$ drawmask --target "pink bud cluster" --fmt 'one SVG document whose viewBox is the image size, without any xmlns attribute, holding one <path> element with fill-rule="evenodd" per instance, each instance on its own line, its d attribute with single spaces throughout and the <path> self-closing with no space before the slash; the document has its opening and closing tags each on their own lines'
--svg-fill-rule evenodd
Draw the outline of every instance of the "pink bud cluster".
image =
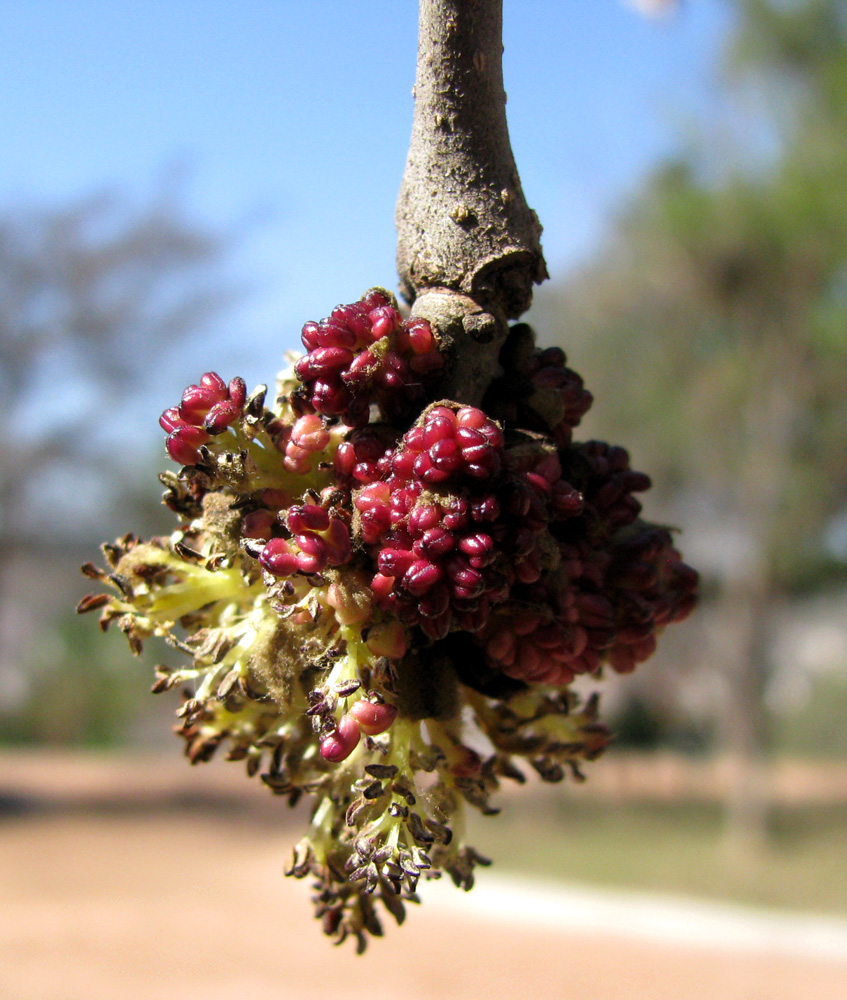
<svg viewBox="0 0 847 1000">
<path fill-rule="evenodd" d="M 568 445 L 572 439 L 573 429 L 578 426 L 582 418 L 592 405 L 593 395 L 584 388 L 583 379 L 574 371 L 566 366 L 566 354 L 559 348 L 554 347 L 534 352 L 529 367 L 529 374 L 534 395 L 542 393 L 554 393 L 561 411 L 550 430 L 556 444 L 561 447 Z M 529 399 L 531 406 L 533 397 Z"/>
<path fill-rule="evenodd" d="M 561 477 L 559 461 L 555 454 L 510 463 L 501 428 L 477 408 L 431 407 L 408 433 L 391 456 L 390 469 L 383 478 L 366 485 L 354 498 L 362 541 L 373 547 L 377 569 L 371 585 L 378 605 L 408 623 L 417 624 L 433 639 L 442 638 L 455 629 L 477 632 L 486 626 L 492 608 L 506 599 L 514 582 L 533 582 L 541 574 L 545 556 L 539 549 L 539 534 L 552 518 L 573 516 L 580 510 L 581 498 Z"/>
<path fill-rule="evenodd" d="M 586 443 L 574 446 L 570 452 L 574 459 L 585 463 L 580 485 L 586 500 L 586 506 L 591 512 L 594 525 L 603 535 L 610 536 L 620 529 L 633 523 L 641 512 L 641 504 L 632 494 L 645 491 L 651 486 L 650 478 L 645 474 L 631 469 L 629 454 L 624 448 L 593 440 Z"/>
<path fill-rule="evenodd" d="M 241 512 L 242 550 L 257 559 L 272 597 L 319 588 L 329 630 L 361 626 L 362 640 L 374 657 L 400 662 L 422 637 L 467 652 L 471 685 L 528 683 L 561 686 L 606 664 L 627 673 L 654 650 L 656 631 L 684 617 L 694 605 L 698 575 L 681 561 L 666 530 L 640 523 L 638 493 L 650 487 L 649 477 L 632 469 L 627 450 L 597 441 L 574 443 L 571 435 L 593 400 L 559 349 L 535 350 L 532 332 L 523 323 L 513 327 L 501 358 L 504 374 L 490 388 L 484 409 L 446 401 L 426 406 L 425 381 L 444 367 L 430 324 L 421 319 L 403 320 L 389 294 L 374 288 L 355 304 L 337 307 L 327 319 L 303 326 L 304 357 L 294 367 L 300 384 L 274 412 L 256 413 L 263 489 L 252 479 L 232 506 Z M 210 371 L 161 417 L 170 456 L 188 467 L 199 462 L 203 446 L 244 416 L 247 399 L 243 380 L 225 381 Z M 320 754 L 329 762 L 346 760 L 363 735 L 386 732 L 398 711 L 373 690 L 336 719 L 334 693 L 321 700 Z M 240 454 L 219 456 L 224 492 L 234 488 L 226 470 L 240 462 L 254 438 L 229 437 Z M 202 495 L 212 474 L 206 467 L 186 471 L 194 500 Z M 374 403 L 383 421 L 370 422 Z"/>
<path fill-rule="evenodd" d="M 558 346 L 541 350 L 534 348 L 534 336 L 528 325 L 520 323 L 512 327 L 500 358 L 504 374 L 493 382 L 484 400 L 485 408 L 508 425 L 547 434 L 558 447 L 565 447 L 571 443 L 573 432 L 591 406 L 594 399 L 578 374 L 567 366 L 565 354 Z"/>
<path fill-rule="evenodd" d="M 557 466 L 565 469 L 568 480 L 577 486 L 582 505 L 574 517 L 554 516 L 545 527 L 556 542 L 558 558 L 553 566 L 532 577 L 522 576 L 510 592 L 509 600 L 476 638 L 490 667 L 510 677 L 530 683 L 567 684 L 577 675 L 596 672 L 605 661 L 619 672 L 628 672 L 654 652 L 657 630 L 688 615 L 696 600 L 697 573 L 682 562 L 667 530 L 638 522 L 641 505 L 633 494 L 650 488 L 649 477 L 631 469 L 627 450 L 596 441 L 565 446 L 540 460 L 525 475 L 541 490 L 538 471 L 546 471 L 548 480 L 556 479 Z M 529 508 L 526 517 L 534 539 L 544 538 L 539 515 Z M 526 470 L 531 457 L 517 452 L 511 459 L 512 468 Z M 569 503 L 565 493 L 559 503 Z"/>
<path fill-rule="evenodd" d="M 337 479 L 339 483 L 349 487 L 366 485 L 391 474 L 391 466 L 398 435 L 385 425 L 374 425 L 352 431 L 346 440 L 340 444 L 335 453 L 334 466 Z"/>
<path fill-rule="evenodd" d="M 306 323 L 302 331 L 302 341 L 307 352 L 295 365 L 295 373 L 304 386 L 297 398 L 318 413 L 331 417 L 339 417 L 350 426 L 362 426 L 368 423 L 370 403 L 377 403 L 384 420 L 396 421 L 419 410 L 426 398 L 424 382 L 442 370 L 444 363 L 430 325 L 425 319 L 413 317 L 405 322 L 386 292 L 374 288 L 357 303 L 336 307 L 326 320 Z"/>
<path fill-rule="evenodd" d="M 297 474 L 307 474 L 313 469 L 315 462 L 330 442 L 331 436 L 321 417 L 316 414 L 306 414 L 297 419 L 291 427 L 282 425 L 276 444 L 284 453 L 283 465 L 287 471 Z"/>
<path fill-rule="evenodd" d="M 511 677 L 533 683 L 564 685 L 570 683 L 578 671 L 575 669 L 578 658 L 585 648 L 587 641 L 586 631 L 552 618 L 544 609 L 537 611 L 520 610 L 508 616 L 494 616 L 485 634 L 480 637 L 489 663 Z"/>
<path fill-rule="evenodd" d="M 352 545 L 348 526 L 341 517 L 331 515 L 326 509 L 315 504 L 304 504 L 290 507 L 284 517 L 291 538 L 271 537 L 264 546 L 259 556 L 260 565 L 273 577 L 287 577 L 299 573 L 310 575 L 320 573 L 328 567 L 342 566 L 350 560 L 352 553 Z"/>
<path fill-rule="evenodd" d="M 559 542 L 560 564 L 555 571 L 541 576 L 534 586 L 513 588 L 511 600 L 477 637 L 489 666 L 511 677 L 532 683 L 567 684 L 578 674 L 596 672 L 605 661 L 620 673 L 629 672 L 655 652 L 657 632 L 670 623 L 684 619 L 695 606 L 698 576 L 682 561 L 667 530 L 640 523 L 631 524 L 623 538 L 610 538 L 608 531 L 595 529 L 599 511 L 586 507 L 585 515 L 564 526 L 569 534 L 583 533 L 582 539 Z M 603 509 L 614 518 L 625 508 L 613 506 Z"/>
<path fill-rule="evenodd" d="M 607 577 L 608 585 L 616 600 L 615 640 L 608 653 L 609 664 L 618 672 L 627 673 L 653 653 L 656 645 L 656 633 L 670 623 L 684 619 L 695 608 L 698 574 L 682 561 L 679 552 L 673 547 L 671 535 L 665 528 L 650 527 L 622 541 L 614 547 Z"/>
<path fill-rule="evenodd" d="M 352 705 L 348 712 L 343 714 L 337 724 L 335 731 L 324 737 L 320 744 L 320 754 L 327 762 L 338 763 L 344 760 L 351 754 L 358 744 L 362 735 L 375 736 L 387 731 L 393 723 L 398 713 L 397 708 L 387 703 L 366 698 L 361 698 Z"/>
<path fill-rule="evenodd" d="M 168 453 L 173 460 L 183 465 L 193 465 L 200 459 L 199 447 L 207 443 L 213 435 L 220 434 L 242 415 L 246 398 L 246 386 L 243 379 L 236 377 L 227 384 L 214 371 L 202 375 L 199 385 L 191 385 L 184 392 L 179 406 L 165 410 L 159 420 L 160 425 L 168 434 L 166 445 Z"/>
</svg>

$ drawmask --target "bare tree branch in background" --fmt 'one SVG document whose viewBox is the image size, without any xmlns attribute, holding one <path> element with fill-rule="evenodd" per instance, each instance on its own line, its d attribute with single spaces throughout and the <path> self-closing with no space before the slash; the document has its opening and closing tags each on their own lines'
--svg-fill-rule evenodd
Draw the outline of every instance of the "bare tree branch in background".
<svg viewBox="0 0 847 1000">
<path fill-rule="evenodd" d="M 233 286 L 221 279 L 221 270 L 233 238 L 191 218 L 178 191 L 166 183 L 147 200 L 134 200 L 120 193 L 103 192 L 65 206 L 17 205 L 0 212 L 0 403 L 5 431 L 0 461 L 0 670 L 14 660 L 11 635 L 26 635 L 10 578 L 21 560 L 49 545 L 51 560 L 40 560 L 46 584 L 64 545 L 78 541 L 85 519 L 61 518 L 62 501 L 71 493 L 78 504 L 94 479 L 116 495 L 127 488 L 136 456 L 127 444 L 126 405 L 161 377 L 161 363 L 178 340 L 199 329 L 234 298 Z"/>
</svg>

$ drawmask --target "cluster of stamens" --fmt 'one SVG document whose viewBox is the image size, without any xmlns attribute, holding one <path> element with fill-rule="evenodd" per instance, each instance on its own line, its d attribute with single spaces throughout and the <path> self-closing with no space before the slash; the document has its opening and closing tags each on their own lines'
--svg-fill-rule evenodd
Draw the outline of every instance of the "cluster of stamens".
<svg viewBox="0 0 847 1000">
<path fill-rule="evenodd" d="M 191 657 L 190 666 L 158 669 L 154 691 L 191 685 L 178 715 L 191 762 L 207 760 L 220 748 L 292 803 L 305 792 L 317 796 L 309 837 L 298 846 L 290 872 L 315 879 L 317 911 L 327 932 L 339 938 L 381 933 L 374 899 L 399 920 L 420 879 L 447 871 L 457 884 L 469 888 L 480 857 L 451 832 L 465 803 L 486 812 L 501 779 L 521 777 L 515 760 L 523 757 L 546 780 L 557 781 L 600 753 L 608 740 L 593 698 L 583 705 L 568 686 L 580 674 L 598 675 L 604 664 L 625 673 L 652 653 L 658 631 L 688 614 L 695 600 L 697 575 L 682 562 L 666 529 L 643 523 L 636 494 L 650 486 L 623 448 L 571 439 L 592 398 L 558 349 L 537 350 L 527 326 L 514 326 L 502 354 L 503 371 L 479 407 L 437 398 L 438 380 L 446 362 L 429 322 L 402 317 L 389 293 L 376 289 L 303 329 L 304 354 L 268 406 L 264 386 L 248 397 L 243 380 L 206 373 L 161 418 L 168 455 L 183 468 L 163 476 L 166 504 L 181 518 L 177 531 L 145 543 L 129 535 L 104 548 L 108 569 L 86 565 L 85 572 L 118 592 L 86 597 L 79 610 L 102 609 L 102 627 L 115 623 L 136 652 L 150 636 L 164 637 Z M 478 728 L 492 750 L 485 756 L 466 743 L 466 727 Z"/>
<path fill-rule="evenodd" d="M 183 465 L 194 465 L 200 457 L 199 447 L 208 443 L 212 436 L 221 433 L 242 415 L 247 395 L 245 382 L 239 377 L 232 379 L 228 385 L 213 371 L 202 376 L 199 385 L 191 385 L 184 392 L 179 406 L 167 409 L 160 417 L 160 426 L 169 433 L 165 444 L 169 455 L 175 461 Z"/>
<path fill-rule="evenodd" d="M 424 385 L 443 368 L 444 362 L 429 322 L 420 317 L 404 320 L 391 296 L 382 289 L 372 289 L 357 303 L 337 307 L 326 320 L 304 324 L 302 341 L 307 353 L 295 364 L 295 373 L 304 386 L 296 398 L 324 416 L 338 417 L 352 427 L 368 423 L 370 403 L 376 403 L 384 420 L 393 421 L 415 412 L 426 399 Z"/>
</svg>

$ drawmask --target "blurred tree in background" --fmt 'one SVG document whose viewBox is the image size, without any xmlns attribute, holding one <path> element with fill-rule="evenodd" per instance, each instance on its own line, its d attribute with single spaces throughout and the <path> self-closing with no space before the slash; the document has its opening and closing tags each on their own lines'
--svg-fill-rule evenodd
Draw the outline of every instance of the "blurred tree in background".
<svg viewBox="0 0 847 1000">
<path fill-rule="evenodd" d="M 735 0 L 736 20 L 727 55 L 725 83 L 745 106 L 744 136 L 706 135 L 697 149 L 659 167 L 624 212 L 612 241 L 585 272 L 567 279 L 547 301 L 545 323 L 554 324 L 600 401 L 601 431 L 622 436 L 621 424 L 639 433 L 638 466 L 650 469 L 665 500 L 666 517 L 681 516 L 690 524 L 686 551 L 718 584 L 720 647 L 711 652 L 726 671 L 730 693 L 723 720 L 724 743 L 749 762 L 748 779 L 739 782 L 729 815 L 738 831 L 761 830 L 765 806 L 753 778 L 756 760 L 768 743 L 765 707 L 769 613 L 784 595 L 828 578 L 837 563 L 824 541 L 847 511 L 847 7 L 841 0 Z"/>
<path fill-rule="evenodd" d="M 166 181 L 145 203 L 107 192 L 64 207 L 17 206 L 0 213 L 0 396 L 5 432 L 0 457 L 0 725 L 0 738 L 107 742 L 116 727 L 104 718 L 127 699 L 120 675 L 108 673 L 105 650 L 92 653 L 74 625 L 68 623 L 81 553 L 91 559 L 93 541 L 116 529 L 112 522 L 150 524 L 150 510 L 159 501 L 148 485 L 155 460 L 146 443 L 134 441 L 128 413 L 162 378 L 169 350 L 190 333 L 200 331 L 234 296 L 221 271 L 232 238 L 192 220 L 177 189 Z"/>
</svg>

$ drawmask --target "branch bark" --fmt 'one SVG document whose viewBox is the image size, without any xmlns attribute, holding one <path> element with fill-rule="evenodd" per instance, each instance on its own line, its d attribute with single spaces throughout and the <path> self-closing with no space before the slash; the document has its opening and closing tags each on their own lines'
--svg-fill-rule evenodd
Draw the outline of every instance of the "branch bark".
<svg viewBox="0 0 847 1000">
<path fill-rule="evenodd" d="M 477 402 L 496 369 L 496 357 L 507 331 L 506 320 L 520 316 L 530 306 L 533 286 L 547 276 L 540 240 L 541 226 L 524 198 L 508 135 L 502 72 L 502 0 L 420 0 L 419 42 L 412 137 L 397 207 L 398 265 L 402 293 L 412 303 L 414 312 L 431 320 L 456 354 L 446 394 L 466 402 Z"/>
</svg>

